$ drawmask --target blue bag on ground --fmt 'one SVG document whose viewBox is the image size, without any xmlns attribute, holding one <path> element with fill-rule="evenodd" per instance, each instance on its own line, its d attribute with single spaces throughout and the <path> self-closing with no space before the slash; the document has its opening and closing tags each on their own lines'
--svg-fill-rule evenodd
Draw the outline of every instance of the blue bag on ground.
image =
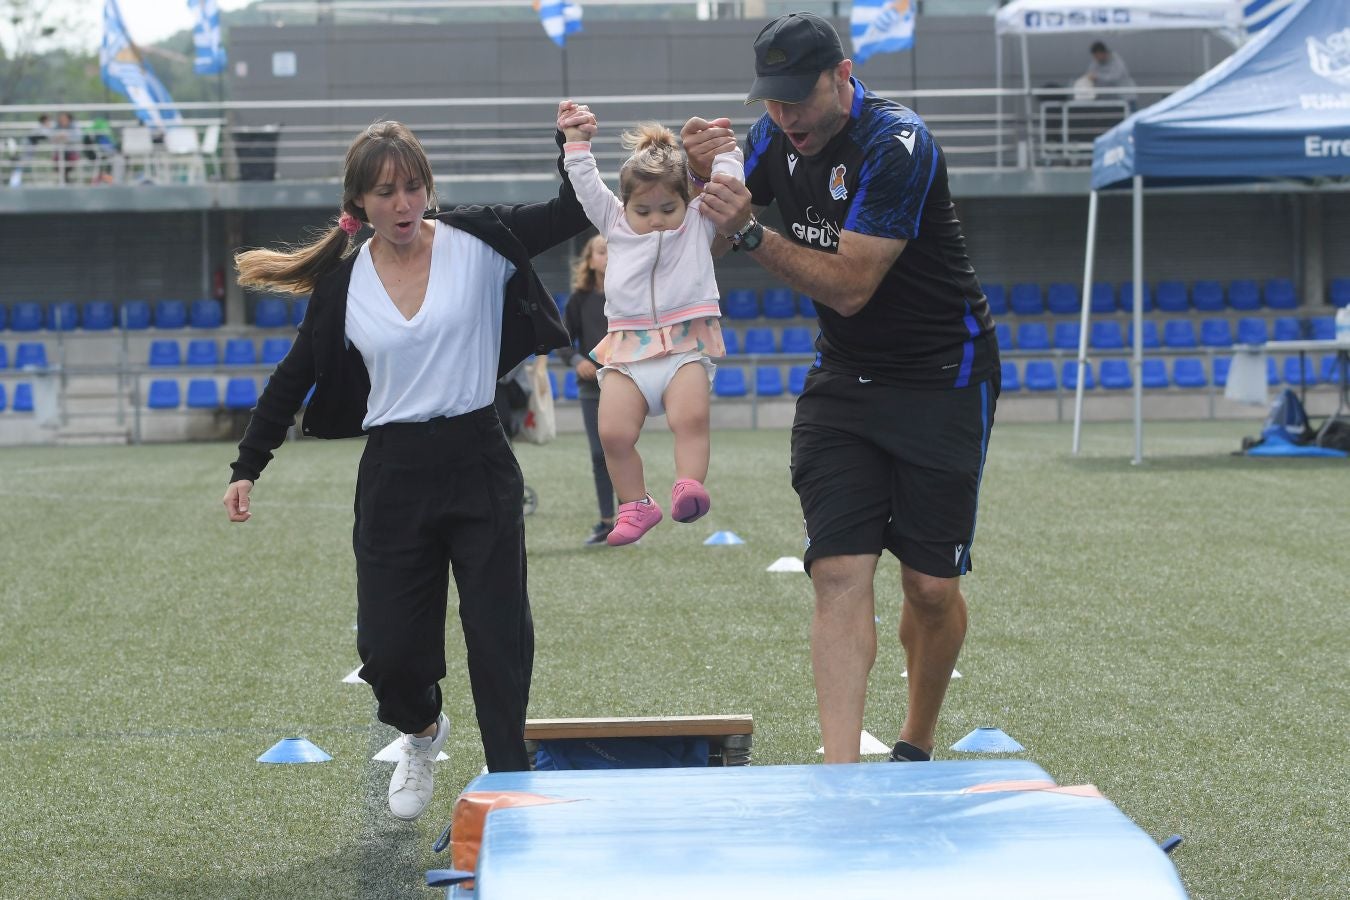
<svg viewBox="0 0 1350 900">
<path fill-rule="evenodd" d="M 1297 445 L 1306 443 L 1314 437 L 1315 433 L 1311 427 L 1303 404 L 1292 390 L 1284 389 L 1273 403 L 1262 429 L 1261 440 L 1280 440 Z"/>
<path fill-rule="evenodd" d="M 539 740 L 535 758 L 535 770 L 580 770 L 682 767 L 707 767 L 709 757 L 709 744 L 706 738 L 664 737 L 618 737 L 614 738 Z"/>
</svg>

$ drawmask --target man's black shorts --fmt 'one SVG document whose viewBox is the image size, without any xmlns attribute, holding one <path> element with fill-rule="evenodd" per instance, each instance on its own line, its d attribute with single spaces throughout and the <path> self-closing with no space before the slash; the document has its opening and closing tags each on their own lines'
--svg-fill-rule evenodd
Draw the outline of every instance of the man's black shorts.
<svg viewBox="0 0 1350 900">
<path fill-rule="evenodd" d="M 804 561 L 808 571 L 814 559 L 839 555 L 880 554 L 884 548 L 916 571 L 938 577 L 958 577 L 971 568 L 970 546 L 974 538 L 979 487 L 998 395 L 997 379 L 964 388 L 933 390 L 910 389 L 812 368 L 797 404 L 791 444 L 792 483 L 802 503 L 807 543 Z"/>
</svg>

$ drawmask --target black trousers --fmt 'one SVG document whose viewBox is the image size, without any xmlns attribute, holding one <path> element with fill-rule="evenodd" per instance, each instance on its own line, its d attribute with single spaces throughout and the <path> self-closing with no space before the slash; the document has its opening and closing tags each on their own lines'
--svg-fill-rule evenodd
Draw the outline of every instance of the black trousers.
<svg viewBox="0 0 1350 900">
<path fill-rule="evenodd" d="M 599 434 L 598 418 L 599 398 L 582 396 L 580 402 L 584 425 L 588 440 L 598 508 L 601 519 L 613 520 L 615 516 L 615 505 L 614 492 Z"/>
<path fill-rule="evenodd" d="M 473 699 L 488 767 L 493 771 L 528 770 L 523 731 L 533 663 L 534 637 L 526 584 L 522 475 L 493 406 L 459 416 L 371 428 L 358 473 L 353 536 L 358 588 L 357 646 L 362 662 L 361 677 L 371 684 L 378 703 L 377 718 L 405 733 L 415 733 L 434 723 L 442 707 L 439 680 L 445 676 L 445 632 L 450 570 L 456 582 Z"/>
</svg>

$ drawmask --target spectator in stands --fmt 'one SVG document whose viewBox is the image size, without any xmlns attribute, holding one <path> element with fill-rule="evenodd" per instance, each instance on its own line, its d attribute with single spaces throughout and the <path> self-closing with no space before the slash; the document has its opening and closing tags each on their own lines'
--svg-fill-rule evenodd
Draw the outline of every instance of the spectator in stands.
<svg viewBox="0 0 1350 900">
<path fill-rule="evenodd" d="M 692 179 L 711 179 L 702 193 L 708 215 L 739 250 L 791 287 L 814 298 L 819 315 L 818 359 L 797 402 L 791 449 L 792 481 L 802 503 L 807 539 L 805 562 L 815 593 L 812 657 L 826 763 L 858 761 L 868 677 L 876 655 L 874 578 L 880 553 L 887 549 L 900 560 L 902 597 L 899 638 L 907 654 L 909 707 L 890 758 L 917 762 L 932 757 L 938 713 L 966 632 L 967 608 L 959 580 L 970 568 L 980 481 L 1000 383 L 1000 362 L 991 314 L 970 261 L 949 188 L 943 152 L 917 113 L 871 93 L 855 79 L 833 26 L 815 15 L 792 12 L 769 23 L 754 41 L 756 75 L 747 101 L 763 100 L 767 111 L 752 125 L 745 143 L 748 174 L 744 185 L 712 174 L 710 160 L 734 141 L 729 119 L 690 119 L 683 131 Z M 780 234 L 760 224 L 753 212 L 776 201 L 786 227 Z"/>
<path fill-rule="evenodd" d="M 528 355 L 568 344 L 556 307 L 532 267 L 530 258 L 584 231 L 589 224 L 566 177 L 555 199 L 534 204 L 457 206 L 439 213 L 430 164 L 415 134 L 398 122 L 382 121 L 365 128 L 347 150 L 340 218 L 319 240 L 294 250 L 249 250 L 236 256 L 241 285 L 312 295 L 292 348 L 268 380 L 241 441 L 224 501 L 231 522 L 251 518 L 251 490 L 313 387 L 302 431 L 320 438 L 368 436 L 357 477 L 353 539 L 357 580 L 357 647 L 363 663 L 360 675 L 375 691 L 378 718 L 403 733 L 401 756 L 389 788 L 389 809 L 398 819 L 416 819 L 433 794 L 435 760 L 449 734 L 438 682 L 446 674 L 444 637 L 449 567 L 453 567 L 468 655 L 468 671 L 488 769 L 528 770 L 524 726 L 533 662 L 534 636 L 526 582 L 522 476 L 493 403 L 497 379 Z M 558 128 L 595 121 L 585 110 L 559 110 Z M 352 240 L 364 226 L 375 232 L 368 242 Z"/>
<path fill-rule="evenodd" d="M 594 125 L 568 129 L 565 166 L 590 219 L 607 241 L 606 312 L 609 332 L 589 353 L 600 366 L 599 429 L 607 464 L 619 501 L 615 524 L 605 540 L 612 546 L 633 543 L 664 517 L 660 507 L 647 490 L 637 442 L 646 418 L 666 414 L 674 436 L 676 480 L 671 492 L 671 516 L 678 522 L 693 522 L 708 512 L 711 500 L 704 484 L 709 464 L 710 390 L 715 366 L 710 359 L 726 353 L 719 324 L 720 308 L 710 243 L 721 238 L 690 196 L 687 166 L 674 134 L 656 123 L 643 123 L 623 135 L 623 145 L 634 152 L 619 170 L 620 195 L 616 197 L 602 181 L 589 147 Z M 733 143 L 709 166 L 738 183 L 743 176 L 740 150 Z"/>
<path fill-rule="evenodd" d="M 1135 84 L 1122 58 L 1111 50 L 1102 41 L 1095 41 L 1090 48 L 1092 61 L 1083 77 L 1087 79 L 1095 89 L 1134 88 Z M 1137 93 L 1113 93 L 1098 95 L 1099 99 L 1124 100 L 1132 112 L 1137 102 Z"/>
<path fill-rule="evenodd" d="M 28 142 L 33 145 L 51 141 L 53 134 L 50 115 L 44 113 L 39 116 L 36 125 L 33 130 L 28 136 Z"/>
<path fill-rule="evenodd" d="M 65 180 L 70 182 L 74 177 L 76 168 L 82 156 L 83 130 L 70 113 L 63 111 L 58 114 L 57 125 L 52 137 L 53 143 L 57 145 L 57 151 L 61 156 L 59 169 L 64 173 Z"/>
<path fill-rule="evenodd" d="M 592 470 L 600 519 L 583 543 L 587 546 L 604 546 L 614 526 L 615 510 L 614 490 L 607 467 L 598 424 L 600 393 L 596 363 L 589 357 L 589 349 L 598 345 L 608 333 L 608 323 L 605 314 L 605 274 L 608 260 L 607 241 L 598 233 L 587 241 L 572 270 L 572 292 L 565 307 L 565 323 L 573 344 L 559 352 L 565 361 L 572 368 L 577 378 L 577 391 L 590 450 Z"/>
</svg>

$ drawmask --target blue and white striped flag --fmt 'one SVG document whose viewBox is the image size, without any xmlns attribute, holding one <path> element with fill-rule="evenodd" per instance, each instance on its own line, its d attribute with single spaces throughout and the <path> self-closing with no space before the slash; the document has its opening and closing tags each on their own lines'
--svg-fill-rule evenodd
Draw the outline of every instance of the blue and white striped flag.
<svg viewBox="0 0 1350 900">
<path fill-rule="evenodd" d="M 534 5 L 539 15 L 541 24 L 549 38 L 560 47 L 565 46 L 567 35 L 582 31 L 582 10 L 579 4 L 557 0 L 534 0 Z"/>
<path fill-rule="evenodd" d="M 104 30 L 100 53 L 100 64 L 103 82 L 109 89 L 126 95 L 137 108 L 137 115 L 140 121 L 161 130 L 166 123 L 181 121 L 181 116 L 174 106 L 157 107 L 157 104 L 173 104 L 172 98 L 150 68 L 140 57 L 133 45 L 124 25 L 116 0 L 105 0 L 103 20 Z"/>
<path fill-rule="evenodd" d="M 897 52 L 912 48 L 914 41 L 915 12 L 912 0 L 854 0 L 851 15 L 851 33 L 854 63 L 861 64 L 876 53 Z"/>
<path fill-rule="evenodd" d="M 1244 4 L 1243 11 L 1244 26 L 1247 33 L 1252 34 L 1266 27 L 1296 1 L 1294 0 L 1250 0 Z"/>
<path fill-rule="evenodd" d="M 193 34 L 194 56 L 194 73 L 203 75 L 216 74 L 224 70 L 226 63 L 226 54 L 222 42 L 218 0 L 187 0 L 194 22 Z"/>
</svg>

